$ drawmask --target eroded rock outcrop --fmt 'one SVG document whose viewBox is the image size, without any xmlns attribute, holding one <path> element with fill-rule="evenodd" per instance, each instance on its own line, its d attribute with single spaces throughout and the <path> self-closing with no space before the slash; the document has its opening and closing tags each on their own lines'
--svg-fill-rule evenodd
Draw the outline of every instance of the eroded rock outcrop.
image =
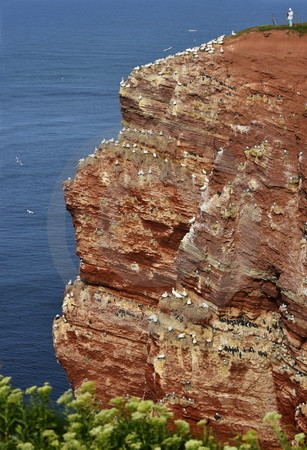
<svg viewBox="0 0 307 450">
<path fill-rule="evenodd" d="M 74 223 L 80 266 L 80 277 L 66 288 L 62 317 L 54 322 L 54 339 L 57 356 L 74 388 L 87 378 L 97 382 L 98 395 L 105 402 L 117 395 L 133 395 L 161 401 L 171 408 L 177 416 L 193 422 L 206 417 L 221 437 L 252 428 L 259 430 L 267 448 L 273 448 L 272 437 L 261 421 L 266 412 L 276 410 L 283 414 L 286 423 L 306 431 L 306 360 L 307 229 L 306 74 L 307 36 L 275 29 L 267 32 L 253 32 L 207 44 L 133 70 L 120 89 L 123 125 L 117 141 L 102 143 L 93 155 L 80 162 L 74 180 L 64 182 L 65 199 Z"/>
</svg>

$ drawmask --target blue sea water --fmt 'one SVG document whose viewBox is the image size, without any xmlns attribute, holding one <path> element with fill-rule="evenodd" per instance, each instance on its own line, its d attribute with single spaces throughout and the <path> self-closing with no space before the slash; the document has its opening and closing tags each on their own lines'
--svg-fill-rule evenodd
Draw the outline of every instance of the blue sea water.
<svg viewBox="0 0 307 450">
<path fill-rule="evenodd" d="M 14 385 L 22 388 L 51 381 L 56 397 L 69 387 L 65 373 L 57 363 L 53 350 L 51 324 L 55 314 L 60 313 L 65 283 L 77 274 L 78 261 L 74 254 L 75 246 L 71 222 L 62 198 L 61 183 L 69 176 L 73 176 L 78 158 L 92 152 L 102 138 L 116 136 L 121 126 L 118 92 L 120 79 L 127 76 L 133 67 L 207 41 L 219 35 L 257 25 L 271 23 L 272 13 L 279 24 L 285 21 L 285 14 L 290 5 L 301 21 L 307 21 L 307 0 L 286 1 L 282 0 L 30 0 L 2 0 L 0 4 L 0 120 L 1 138 L 0 156 L 1 210 L 0 227 L 1 256 L 0 263 L 0 373 L 12 376 Z M 170 53 L 162 51 L 172 46 Z"/>
</svg>

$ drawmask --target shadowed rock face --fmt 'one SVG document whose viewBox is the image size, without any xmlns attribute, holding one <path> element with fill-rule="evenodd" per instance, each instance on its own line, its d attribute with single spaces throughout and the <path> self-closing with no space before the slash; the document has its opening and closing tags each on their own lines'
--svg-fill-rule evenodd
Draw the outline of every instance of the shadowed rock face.
<svg viewBox="0 0 307 450">
<path fill-rule="evenodd" d="M 57 356 L 75 389 L 86 378 L 96 381 L 98 395 L 104 403 L 115 396 L 128 394 L 162 401 L 178 416 L 194 423 L 202 418 L 209 418 L 218 435 L 223 437 L 252 428 L 258 429 L 267 448 L 274 448 L 272 437 L 261 419 L 267 411 L 279 410 L 286 423 L 306 431 L 306 392 L 307 350 L 305 340 L 306 327 L 307 261 L 307 184 L 306 113 L 307 79 L 306 74 L 307 36 L 275 30 L 268 32 L 255 32 L 213 43 L 214 50 L 205 45 L 134 70 L 120 88 L 123 126 L 117 141 L 101 144 L 95 154 L 80 162 L 74 180 L 64 182 L 65 199 L 74 223 L 80 266 L 80 278 L 66 288 L 62 318 L 54 322 L 54 340 Z M 213 419 L 216 413 L 223 417 L 219 420 Z"/>
</svg>

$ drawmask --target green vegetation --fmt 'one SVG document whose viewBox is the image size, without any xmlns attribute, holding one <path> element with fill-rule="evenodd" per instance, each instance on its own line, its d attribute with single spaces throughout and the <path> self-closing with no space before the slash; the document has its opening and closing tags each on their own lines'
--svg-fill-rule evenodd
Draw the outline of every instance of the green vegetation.
<svg viewBox="0 0 307 450">
<path fill-rule="evenodd" d="M 218 443 L 205 421 L 198 422 L 202 432 L 197 436 L 192 435 L 189 424 L 183 420 L 171 421 L 172 415 L 165 406 L 137 398 L 115 398 L 110 401 L 110 408 L 102 409 L 95 396 L 95 387 L 93 382 L 86 382 L 79 388 L 76 399 L 70 390 L 64 393 L 57 401 L 61 408 L 53 406 L 50 399 L 51 386 L 47 383 L 41 387 L 32 386 L 24 391 L 12 388 L 9 377 L 0 376 L 0 450 L 9 449 L 35 450 L 39 449 L 85 450 L 220 450 L 260 450 L 256 431 L 250 431 L 241 436 L 237 436 L 230 440 L 232 443 Z M 306 449 L 306 438 L 304 433 L 297 434 L 294 441 L 290 444 L 285 433 L 280 426 L 280 415 L 274 412 L 266 415 L 264 421 L 271 426 L 283 450 Z"/>
<path fill-rule="evenodd" d="M 296 32 L 300 34 L 304 34 L 307 33 L 307 23 L 302 23 L 298 24 L 294 24 L 291 28 L 289 25 L 266 25 L 255 27 L 250 28 L 240 31 L 234 36 L 229 36 L 228 39 L 232 39 L 244 34 L 252 32 L 258 32 L 274 30 L 285 30 L 289 32 Z"/>
</svg>

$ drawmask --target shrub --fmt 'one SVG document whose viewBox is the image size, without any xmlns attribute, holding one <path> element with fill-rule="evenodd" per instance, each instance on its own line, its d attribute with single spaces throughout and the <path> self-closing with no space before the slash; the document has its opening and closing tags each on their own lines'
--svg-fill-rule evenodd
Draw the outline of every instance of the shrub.
<svg viewBox="0 0 307 450">
<path fill-rule="evenodd" d="M 204 419 L 197 424 L 203 429 L 200 436 L 193 436 L 188 423 L 183 420 L 175 420 L 170 428 L 172 415 L 163 405 L 134 397 L 126 399 L 119 397 L 112 399 L 108 409 L 101 409 L 95 395 L 95 386 L 93 382 L 84 382 L 74 396 L 71 390 L 64 393 L 57 401 L 58 407 L 50 402 L 51 387 L 47 382 L 41 387 L 32 386 L 24 391 L 12 388 L 10 377 L 0 376 L 0 450 L 14 449 L 29 450 L 45 449 L 52 450 L 154 450 L 260 450 L 257 433 L 253 430 L 232 439 L 235 445 L 218 443 Z M 297 434 L 292 444 L 288 442 L 286 434 L 280 427 L 280 415 L 274 412 L 266 415 L 264 421 L 270 424 L 283 449 L 306 449 L 306 437 L 304 433 Z"/>
</svg>

